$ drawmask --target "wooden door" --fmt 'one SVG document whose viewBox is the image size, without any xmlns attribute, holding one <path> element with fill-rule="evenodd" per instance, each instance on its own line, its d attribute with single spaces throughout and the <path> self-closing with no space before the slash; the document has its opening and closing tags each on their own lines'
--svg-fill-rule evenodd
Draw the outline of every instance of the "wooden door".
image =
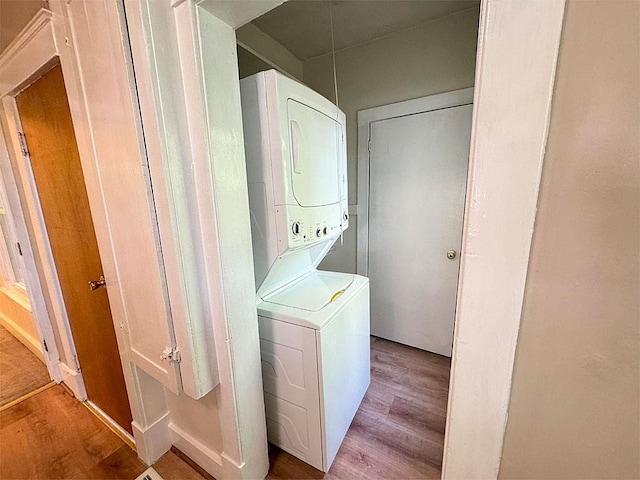
<svg viewBox="0 0 640 480">
<path fill-rule="evenodd" d="M 369 186 L 369 270 L 371 293 L 371 334 L 377 336 L 447 356 L 451 356 L 466 183 L 470 141 L 472 105 L 465 105 L 372 122 L 371 127 Z M 448 258 L 447 251 L 455 251 L 455 258 Z"/>
<path fill-rule="evenodd" d="M 98 280 L 103 273 L 83 175 L 61 69 L 57 65 L 16 97 L 20 119 L 28 148 L 31 165 L 64 301 L 72 332 L 88 398 L 121 426 L 131 433 L 131 414 L 106 288 L 102 287 L 94 291 L 89 289 L 89 281 Z"/>
</svg>

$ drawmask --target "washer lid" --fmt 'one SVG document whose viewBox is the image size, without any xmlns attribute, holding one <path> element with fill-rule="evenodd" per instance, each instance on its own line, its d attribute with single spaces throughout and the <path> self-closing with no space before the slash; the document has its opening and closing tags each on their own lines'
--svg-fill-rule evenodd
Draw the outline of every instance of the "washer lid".
<svg viewBox="0 0 640 480">
<path fill-rule="evenodd" d="M 353 283 L 354 279 L 353 275 L 335 274 L 330 272 L 314 271 L 309 275 L 296 282 L 292 285 L 271 294 L 263 298 L 265 302 L 302 309 L 303 310 L 314 312 L 318 311 L 342 295 L 347 288 Z"/>
</svg>

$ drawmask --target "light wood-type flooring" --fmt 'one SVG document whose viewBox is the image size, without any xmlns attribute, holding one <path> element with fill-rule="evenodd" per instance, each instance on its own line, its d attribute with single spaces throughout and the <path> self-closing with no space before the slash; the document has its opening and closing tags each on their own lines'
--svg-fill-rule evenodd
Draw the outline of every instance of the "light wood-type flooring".
<svg viewBox="0 0 640 480">
<path fill-rule="evenodd" d="M 91 412 L 60 385 L 55 385 L 0 412 L 0 479 L 134 479 L 148 468 L 137 457 L 134 451 L 109 429 Z M 153 466 L 165 480 L 200 480 L 205 478 L 177 456 L 175 452 L 169 451 Z"/>
<path fill-rule="evenodd" d="M 271 468 L 267 479 L 421 479 L 440 478 L 450 362 L 448 358 L 372 337 L 372 378 L 370 387 L 329 472 L 324 474 L 275 447 L 270 447 Z M 0 412 L 0 479 L 81 479 L 134 479 L 146 468 L 129 447 L 61 386 L 54 386 Z M 179 452 L 169 452 L 153 466 L 165 480 L 180 479 L 199 480 L 207 477 L 192 468 L 179 457 Z"/>
<path fill-rule="evenodd" d="M 271 468 L 267 478 L 271 480 L 298 479 L 382 479 L 399 480 L 440 478 L 443 450 L 450 367 L 450 359 L 445 357 L 378 338 L 372 337 L 371 348 L 371 384 L 355 417 L 333 464 L 328 473 L 324 474 L 275 447 L 270 447 Z"/>
<path fill-rule="evenodd" d="M 47 384 L 51 381 L 46 367 L 43 362 L 39 359 L 25 346 L 4 328 L 0 326 L 0 406 L 7 404 L 20 397 Z"/>
</svg>

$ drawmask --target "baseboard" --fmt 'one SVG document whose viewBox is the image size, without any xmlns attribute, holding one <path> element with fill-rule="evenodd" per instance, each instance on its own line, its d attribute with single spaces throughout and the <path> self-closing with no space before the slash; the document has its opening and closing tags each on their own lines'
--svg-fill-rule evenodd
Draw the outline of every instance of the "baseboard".
<svg viewBox="0 0 640 480">
<path fill-rule="evenodd" d="M 99 407 L 90 400 L 87 400 L 82 404 L 95 415 L 99 419 L 115 434 L 135 452 L 137 449 L 134 439 L 130 433 L 121 426 Z"/>
<path fill-rule="evenodd" d="M 2 313 L 0 313 L 0 324 L 8 331 L 46 365 L 46 363 L 40 341 L 38 338 L 34 338 L 18 325 Z"/>
<path fill-rule="evenodd" d="M 62 382 L 71 390 L 73 394 L 79 401 L 83 402 L 87 400 L 87 396 L 85 386 L 80 373 L 75 370 L 70 368 L 64 363 L 60 363 L 58 364 L 62 378 Z"/>
<path fill-rule="evenodd" d="M 171 448 L 171 436 L 169 430 L 170 415 L 168 411 L 165 415 L 149 426 L 145 428 L 140 427 L 136 422 L 132 422 L 133 435 L 135 440 L 137 452 L 140 459 L 148 465 L 152 465 L 165 453 Z"/>
<path fill-rule="evenodd" d="M 240 478 L 240 469 L 238 469 L 237 475 L 230 474 L 229 467 L 233 469 L 233 465 L 228 465 L 229 462 L 223 460 L 222 455 L 209 448 L 191 435 L 174 424 L 170 422 L 169 428 L 173 445 L 206 471 L 215 478 Z"/>
</svg>

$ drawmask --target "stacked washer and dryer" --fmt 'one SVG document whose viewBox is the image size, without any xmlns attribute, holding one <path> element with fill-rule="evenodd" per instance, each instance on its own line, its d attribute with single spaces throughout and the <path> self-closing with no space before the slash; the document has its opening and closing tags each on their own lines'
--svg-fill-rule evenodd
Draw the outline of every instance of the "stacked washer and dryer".
<svg viewBox="0 0 640 480">
<path fill-rule="evenodd" d="M 316 267 L 348 226 L 348 211 L 345 130 L 345 115 L 332 103 L 307 87 L 271 69 L 241 80 L 241 92 L 261 351 L 268 438 L 270 442 L 320 470 L 328 471 L 370 382 L 369 297 L 369 279 L 358 275 L 320 271 Z"/>
</svg>

